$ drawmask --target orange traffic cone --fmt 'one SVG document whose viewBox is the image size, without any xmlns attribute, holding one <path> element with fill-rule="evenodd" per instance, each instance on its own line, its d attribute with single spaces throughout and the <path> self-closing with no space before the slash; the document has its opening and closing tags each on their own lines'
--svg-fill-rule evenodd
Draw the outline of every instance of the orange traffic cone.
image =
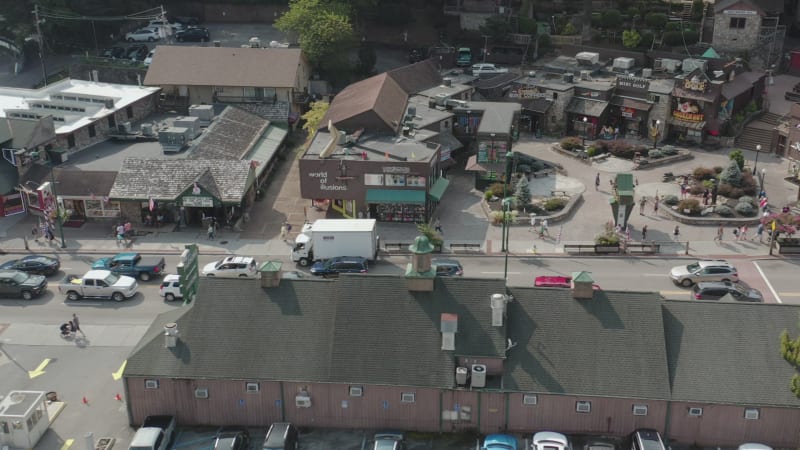
<svg viewBox="0 0 800 450">
<path fill-rule="evenodd" d="M 117 393 L 114 398 L 118 401 L 122 401 L 123 400 L 120 394 L 118 393 Z"/>
<path fill-rule="evenodd" d="M 90 404 L 89 403 L 88 399 L 84 396 L 83 398 L 82 396 L 82 403 L 86 405 Z"/>
</svg>

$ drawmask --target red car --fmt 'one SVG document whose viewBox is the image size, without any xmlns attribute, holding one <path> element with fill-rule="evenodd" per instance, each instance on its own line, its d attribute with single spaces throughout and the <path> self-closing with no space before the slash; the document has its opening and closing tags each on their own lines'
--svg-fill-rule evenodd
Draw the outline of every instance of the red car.
<svg viewBox="0 0 800 450">
<path fill-rule="evenodd" d="M 572 277 L 566 276 L 539 276 L 535 278 L 534 286 L 537 287 L 565 288 L 571 288 Z M 600 286 L 596 284 L 593 284 L 593 290 L 601 290 Z"/>
</svg>

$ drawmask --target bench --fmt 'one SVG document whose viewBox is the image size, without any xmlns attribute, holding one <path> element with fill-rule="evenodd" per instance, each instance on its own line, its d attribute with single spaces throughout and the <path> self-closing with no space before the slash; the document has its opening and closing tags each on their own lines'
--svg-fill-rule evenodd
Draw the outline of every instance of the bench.
<svg viewBox="0 0 800 450">
<path fill-rule="evenodd" d="M 455 252 L 456 251 L 469 251 L 478 252 L 481 250 L 482 244 L 480 243 L 450 243 L 449 246 L 451 251 Z"/>
<path fill-rule="evenodd" d="M 384 244 L 384 248 L 386 252 L 395 251 L 402 251 L 408 249 L 408 246 L 412 244 L 409 243 L 401 242 L 385 242 Z"/>
<path fill-rule="evenodd" d="M 630 243 L 626 244 L 626 253 L 633 254 L 651 254 L 660 252 L 660 244 L 653 243 L 649 244 L 635 244 Z"/>
<path fill-rule="evenodd" d="M 595 254 L 595 244 L 564 244 L 563 246 L 565 253 L 575 253 L 579 254 L 584 253 L 590 253 Z"/>
</svg>

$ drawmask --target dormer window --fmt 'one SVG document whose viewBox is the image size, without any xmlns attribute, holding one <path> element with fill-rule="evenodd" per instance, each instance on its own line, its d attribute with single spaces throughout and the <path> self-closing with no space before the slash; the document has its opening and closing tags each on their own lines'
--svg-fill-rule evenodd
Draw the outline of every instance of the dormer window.
<svg viewBox="0 0 800 450">
<path fill-rule="evenodd" d="M 746 20 L 747 19 L 739 17 L 735 17 L 730 19 L 730 28 L 733 29 L 743 29 L 745 28 Z"/>
</svg>

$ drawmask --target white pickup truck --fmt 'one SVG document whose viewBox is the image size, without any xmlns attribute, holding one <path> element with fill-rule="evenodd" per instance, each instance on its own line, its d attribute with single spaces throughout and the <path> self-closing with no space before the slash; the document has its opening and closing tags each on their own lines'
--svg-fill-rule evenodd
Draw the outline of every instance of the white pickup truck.
<svg viewBox="0 0 800 450">
<path fill-rule="evenodd" d="M 108 270 L 90 270 L 81 277 L 74 275 L 69 275 L 59 283 L 58 288 L 61 293 L 66 295 L 68 300 L 75 301 L 85 297 L 94 298 L 111 299 L 115 301 L 120 302 L 132 297 L 138 292 L 138 284 L 134 278 L 115 274 Z"/>
<path fill-rule="evenodd" d="M 147 416 L 144 421 L 141 428 L 138 429 L 133 438 L 128 450 L 166 450 L 170 448 L 170 443 L 176 428 L 176 420 L 174 416 L 164 415 L 155 415 L 153 416 Z"/>
</svg>

